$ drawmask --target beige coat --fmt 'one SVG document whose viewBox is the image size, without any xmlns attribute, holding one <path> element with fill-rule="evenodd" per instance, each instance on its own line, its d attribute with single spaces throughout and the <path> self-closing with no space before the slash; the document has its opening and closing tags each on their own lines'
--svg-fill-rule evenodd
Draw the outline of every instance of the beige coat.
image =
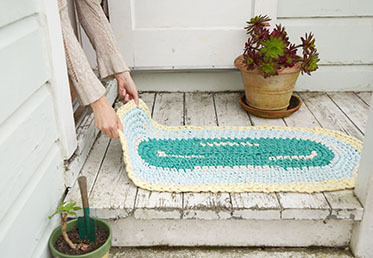
<svg viewBox="0 0 373 258">
<path fill-rule="evenodd" d="M 77 11 L 79 20 L 82 26 L 89 38 L 96 52 L 99 75 L 101 79 L 107 78 L 116 73 L 126 71 L 130 71 L 123 59 L 120 53 L 110 25 L 100 5 L 100 0 L 75 0 L 75 4 Z M 105 89 L 92 70 L 84 53 L 74 33 L 69 19 L 66 0 L 58 0 L 59 9 L 67 64 L 68 72 L 78 95 L 81 104 L 86 105 L 95 101 L 105 94 Z"/>
</svg>

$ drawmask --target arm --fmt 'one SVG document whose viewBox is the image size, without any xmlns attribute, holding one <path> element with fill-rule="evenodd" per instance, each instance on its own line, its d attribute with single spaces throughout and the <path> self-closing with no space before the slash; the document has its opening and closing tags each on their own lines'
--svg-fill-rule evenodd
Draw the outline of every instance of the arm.
<svg viewBox="0 0 373 258">
<path fill-rule="evenodd" d="M 73 31 L 69 18 L 67 8 L 66 0 L 59 0 L 59 8 L 62 32 L 68 71 L 71 80 L 72 80 L 74 88 L 76 89 L 79 99 L 82 105 L 87 105 L 96 101 L 104 95 L 105 89 L 102 84 L 97 78 L 93 72 L 83 51 Z"/>
<path fill-rule="evenodd" d="M 67 66 L 69 75 L 78 94 L 80 102 L 84 105 L 90 104 L 94 112 L 95 126 L 107 136 L 111 138 L 118 138 L 118 134 L 117 129 L 123 130 L 121 122 L 113 109 L 108 102 L 104 95 L 105 89 L 92 70 L 85 55 L 78 42 L 73 31 L 68 15 L 66 0 L 58 0 L 60 16 Z"/>
<path fill-rule="evenodd" d="M 125 63 L 121 55 L 114 37 L 112 29 L 100 5 L 101 0 L 75 0 L 79 20 L 91 43 L 96 52 L 98 68 L 100 76 L 103 79 L 118 73 L 126 71 L 130 71 L 128 67 Z"/>
<path fill-rule="evenodd" d="M 138 95 L 136 86 L 131 77 L 129 68 L 124 61 L 121 55 L 111 27 L 100 5 L 101 0 L 75 0 L 79 20 L 83 27 L 92 45 L 96 52 L 98 68 L 100 76 L 102 79 L 114 76 L 117 80 L 118 84 L 118 93 L 124 100 L 125 103 L 133 98 L 135 102 L 138 106 Z"/>
</svg>

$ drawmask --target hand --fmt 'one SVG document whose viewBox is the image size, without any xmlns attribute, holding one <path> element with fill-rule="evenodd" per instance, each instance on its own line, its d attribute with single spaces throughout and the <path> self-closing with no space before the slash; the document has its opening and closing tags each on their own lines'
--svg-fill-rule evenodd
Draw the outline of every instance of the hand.
<svg viewBox="0 0 373 258">
<path fill-rule="evenodd" d="M 121 122 L 119 118 L 112 107 L 110 105 L 107 100 L 105 96 L 104 96 L 89 105 L 92 107 L 94 113 L 94 117 L 95 127 L 102 131 L 103 133 L 104 134 L 110 138 L 118 138 L 119 136 L 117 129 L 118 131 L 118 129 L 122 131 L 123 131 L 123 127 Z"/>
<path fill-rule="evenodd" d="M 132 79 L 129 71 L 119 73 L 115 74 L 114 75 L 118 83 L 118 93 L 121 98 L 123 98 L 124 103 L 126 103 L 131 100 L 134 99 L 136 105 L 138 106 L 139 103 L 138 94 L 135 83 Z"/>
</svg>

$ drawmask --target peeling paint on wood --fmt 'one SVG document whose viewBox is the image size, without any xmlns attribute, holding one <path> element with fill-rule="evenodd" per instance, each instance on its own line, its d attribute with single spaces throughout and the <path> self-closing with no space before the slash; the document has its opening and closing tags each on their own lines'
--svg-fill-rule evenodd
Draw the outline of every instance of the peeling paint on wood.
<svg viewBox="0 0 373 258">
<path fill-rule="evenodd" d="M 88 174 L 99 173 L 93 191 L 97 186 L 100 190 L 96 194 L 94 211 L 102 212 L 107 218 L 125 217 L 133 212 L 135 219 L 183 219 L 222 220 L 231 219 L 258 220 L 302 219 L 313 220 L 359 220 L 362 215 L 362 209 L 355 197 L 349 193 L 329 192 L 313 194 L 299 193 L 255 193 L 251 192 L 243 193 L 173 193 L 149 191 L 135 187 L 124 171 L 121 156 L 120 144 L 114 140 L 104 157 L 103 152 L 105 145 L 105 137 L 101 136 L 96 142 L 82 172 Z M 247 125 L 250 121 L 247 114 L 238 103 L 239 93 L 222 93 L 215 94 L 205 93 L 185 93 L 185 113 L 184 108 L 184 98 L 183 93 L 141 93 L 151 109 L 155 98 L 161 104 L 157 107 L 163 107 L 158 115 L 159 108 L 155 107 L 154 114 L 161 122 L 167 120 L 167 123 L 181 124 L 184 119 L 187 124 L 201 125 L 205 124 L 213 125 L 218 117 L 223 124 L 234 123 L 238 125 Z M 285 121 L 288 125 L 305 127 L 319 124 L 323 125 L 325 121 L 311 113 L 306 104 L 300 112 L 305 119 L 293 119 L 287 118 L 278 121 Z M 123 193 L 119 194 L 118 190 L 107 189 L 109 182 L 116 182 L 122 177 L 121 182 L 124 188 L 117 188 Z M 121 206 L 115 202 L 120 194 L 123 202 L 126 198 L 127 204 Z M 103 195 L 106 203 L 96 202 L 102 192 L 107 192 Z M 75 196 L 79 196 L 79 191 L 73 188 L 71 197 L 75 191 Z M 168 117 L 177 117 L 178 121 L 165 119 Z M 97 164 L 103 161 L 101 169 L 97 168 Z M 166 105 L 162 105 L 163 101 L 172 101 Z M 114 183 L 114 187 L 118 187 L 119 183 Z M 333 107 L 338 108 L 331 100 Z M 137 190 L 136 202 L 134 196 Z M 225 94 L 229 96 L 224 99 Z"/>
<path fill-rule="evenodd" d="M 328 93 L 329 96 L 342 111 L 363 134 L 365 133 L 365 128 L 367 127 L 367 123 L 369 111 L 369 106 L 353 93 L 351 92 L 346 92 L 342 94 L 340 93 Z"/>
<path fill-rule="evenodd" d="M 340 191 L 325 192 L 324 194 L 328 201 L 332 209 L 330 216 L 336 219 L 349 219 L 357 221 L 361 220 L 363 215 L 363 209 L 360 203 L 357 199 L 352 190 L 344 190 Z"/>
<path fill-rule="evenodd" d="M 356 95 L 360 98 L 369 106 L 370 106 L 370 104 L 372 96 L 372 92 L 355 92 Z"/>
<path fill-rule="evenodd" d="M 232 197 L 233 215 L 232 213 L 233 218 L 244 219 L 262 219 L 267 220 L 280 219 L 281 208 L 278 201 L 276 194 L 272 193 L 236 193 L 231 195 Z"/>
<path fill-rule="evenodd" d="M 110 144 L 103 163 L 98 175 L 93 189 L 89 197 L 90 201 L 90 205 L 96 216 L 103 218 L 119 218 L 128 216 L 128 214 L 132 212 L 137 191 L 137 187 L 128 179 L 122 159 L 122 149 L 119 140 L 111 140 Z"/>
<path fill-rule="evenodd" d="M 95 128 L 94 123 L 94 117 L 93 112 L 85 117 L 81 124 L 77 129 L 77 149 L 69 161 L 64 175 L 65 179 L 65 187 L 71 187 L 77 179 L 78 174 L 81 170 L 86 160 L 99 132 L 99 130 Z M 115 80 L 112 80 L 105 83 L 106 89 L 105 95 L 107 98 L 110 104 L 113 104 L 115 100 L 117 92 L 117 85 Z"/>
<path fill-rule="evenodd" d="M 155 218 L 168 219 L 176 219 L 181 218 L 182 208 L 182 193 L 154 192 L 138 188 L 138 192 L 135 204 L 135 217 L 139 219 L 151 219 Z M 157 93 L 155 99 L 154 106 L 147 105 L 150 109 L 154 108 L 153 119 L 162 124 L 171 125 L 182 125 L 184 118 L 184 93 L 174 93 L 170 94 L 164 93 Z M 151 101 L 151 96 L 147 95 L 147 100 L 150 105 Z"/>
<path fill-rule="evenodd" d="M 279 202 L 282 208 L 281 219 L 294 219 L 298 220 L 303 219 L 322 220 L 328 218 L 326 217 L 330 215 L 331 209 L 326 199 L 322 193 L 315 193 L 311 194 L 303 193 L 282 193 L 278 193 Z"/>
<path fill-rule="evenodd" d="M 227 219 L 231 218 L 232 207 L 230 199 L 230 193 L 183 193 L 183 219 Z M 213 98 L 211 93 L 186 93 L 185 98 L 185 120 L 187 125 L 204 126 L 217 126 L 217 121 Z"/>
<path fill-rule="evenodd" d="M 308 93 L 298 93 L 302 98 L 307 106 L 320 123 L 324 128 L 336 130 L 341 131 L 347 134 L 355 137 L 362 141 L 363 135 L 351 122 L 343 113 L 332 101 L 327 95 L 326 93 L 312 92 Z"/>
</svg>

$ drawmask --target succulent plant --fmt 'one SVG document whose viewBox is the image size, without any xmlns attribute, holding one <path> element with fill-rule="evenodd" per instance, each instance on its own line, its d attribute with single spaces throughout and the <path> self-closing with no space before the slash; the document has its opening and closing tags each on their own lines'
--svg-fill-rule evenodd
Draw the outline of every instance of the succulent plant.
<svg viewBox="0 0 373 258">
<path fill-rule="evenodd" d="M 245 28 L 249 37 L 245 45 L 243 56 L 244 58 L 244 64 L 248 70 L 258 69 L 262 73 L 265 78 L 278 74 L 278 69 L 289 67 L 293 67 L 296 63 L 301 62 L 301 68 L 302 74 L 305 73 L 309 74 L 318 68 L 319 55 L 315 46 L 315 39 L 313 33 L 305 34 L 305 37 L 301 37 L 302 44 L 298 45 L 290 43 L 288 35 L 283 26 L 277 24 L 271 33 L 268 27 L 271 20 L 267 15 L 260 15 L 254 17 L 247 22 L 247 26 Z M 303 52 L 303 57 L 297 55 L 297 48 L 302 48 Z"/>
</svg>

